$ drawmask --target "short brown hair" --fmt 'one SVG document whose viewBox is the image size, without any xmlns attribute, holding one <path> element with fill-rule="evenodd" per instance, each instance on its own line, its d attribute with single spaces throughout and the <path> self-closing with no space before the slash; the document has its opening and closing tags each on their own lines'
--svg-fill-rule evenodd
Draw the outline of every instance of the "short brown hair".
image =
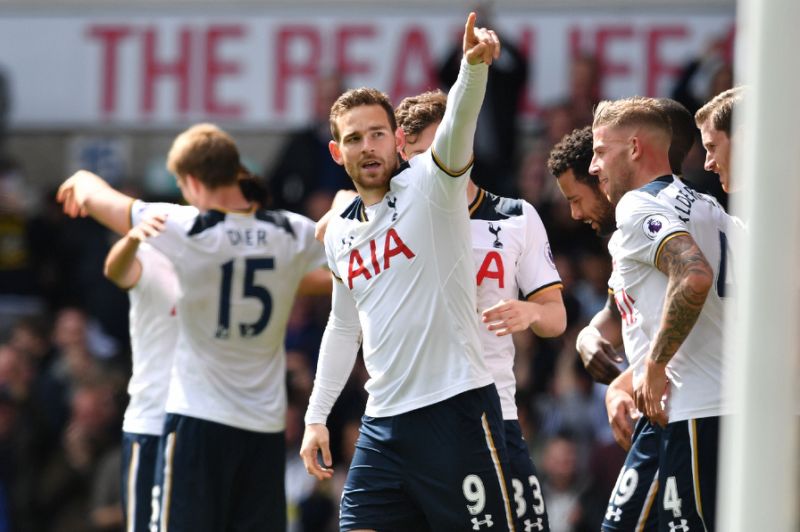
<svg viewBox="0 0 800 532">
<path fill-rule="evenodd" d="M 447 96 L 443 91 L 437 90 L 425 92 L 416 96 L 411 96 L 402 100 L 395 110 L 395 117 L 398 125 L 406 135 L 417 135 L 429 126 L 442 121 L 446 110 Z"/>
<path fill-rule="evenodd" d="M 331 133 L 335 141 L 340 141 L 340 134 L 337 123 L 337 119 L 348 111 L 359 106 L 374 105 L 379 105 L 386 111 L 392 132 L 397 128 L 393 107 L 388 96 L 384 93 L 376 89 L 361 87 L 363 88 L 352 89 L 345 92 L 336 100 L 331 109 L 329 118 Z"/>
<path fill-rule="evenodd" d="M 168 170 L 180 179 L 190 174 L 210 189 L 226 185 L 235 184 L 241 167 L 238 149 L 232 137 L 215 125 L 208 123 L 202 123 L 191 127 L 180 134 L 175 138 L 168 154 L 167 163 Z"/>
<path fill-rule="evenodd" d="M 593 129 L 604 126 L 619 128 L 642 126 L 662 133 L 669 145 L 672 135 L 672 129 L 669 117 L 656 99 L 636 96 L 612 101 L 603 101 L 599 103 L 594 112 Z"/>
<path fill-rule="evenodd" d="M 713 98 L 696 112 L 695 117 L 695 121 L 698 127 L 710 120 L 715 130 L 724 132 L 730 138 L 734 110 L 742 99 L 744 90 L 741 86 L 724 91 Z"/>
</svg>

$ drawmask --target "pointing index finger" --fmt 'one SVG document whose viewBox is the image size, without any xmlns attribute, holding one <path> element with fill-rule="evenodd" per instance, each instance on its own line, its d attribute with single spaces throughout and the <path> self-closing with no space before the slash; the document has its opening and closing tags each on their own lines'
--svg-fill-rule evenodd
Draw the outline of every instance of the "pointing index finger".
<svg viewBox="0 0 800 532">
<path fill-rule="evenodd" d="M 469 43 L 475 39 L 475 34 L 474 30 L 476 18 L 476 12 L 470 12 L 467 19 L 465 27 L 465 37 Z"/>
</svg>

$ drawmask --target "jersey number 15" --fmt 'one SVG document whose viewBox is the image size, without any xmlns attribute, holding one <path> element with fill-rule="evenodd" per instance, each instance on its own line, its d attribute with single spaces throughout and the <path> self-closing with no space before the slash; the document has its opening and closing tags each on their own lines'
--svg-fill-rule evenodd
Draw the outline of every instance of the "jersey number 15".
<svg viewBox="0 0 800 532">
<path fill-rule="evenodd" d="M 239 323 L 239 331 L 242 337 L 252 337 L 261 333 L 266 327 L 270 319 L 272 308 L 272 297 L 266 287 L 255 283 L 255 275 L 258 270 L 274 270 L 274 258 L 246 258 L 245 263 L 245 271 L 243 293 L 244 298 L 250 297 L 258 299 L 261 304 L 261 313 L 258 319 L 252 323 Z M 227 339 L 230 335 L 230 317 L 231 295 L 234 265 L 234 259 L 222 264 L 222 282 L 220 292 L 217 327 L 215 334 L 216 338 Z"/>
</svg>

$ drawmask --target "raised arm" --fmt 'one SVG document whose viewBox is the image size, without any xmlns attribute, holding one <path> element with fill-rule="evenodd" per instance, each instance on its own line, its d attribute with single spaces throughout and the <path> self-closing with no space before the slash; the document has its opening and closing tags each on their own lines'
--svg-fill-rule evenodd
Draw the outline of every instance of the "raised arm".
<svg viewBox="0 0 800 532">
<path fill-rule="evenodd" d="M 470 166 L 472 159 L 472 149 L 478 117 L 484 97 L 488 75 L 488 67 L 500 52 L 500 43 L 494 31 L 483 28 L 475 28 L 475 13 L 470 13 L 466 23 L 463 44 L 463 56 L 458 77 L 454 85 L 449 91 L 445 114 L 437 130 L 432 146 L 432 150 L 438 164 L 451 175 L 462 175 Z"/>
<path fill-rule="evenodd" d="M 649 356 L 645 362 L 645 376 L 636 388 L 634 395 L 637 407 L 652 421 L 665 424 L 667 420 L 661 402 L 667 384 L 666 367 L 693 328 L 701 312 L 713 283 L 714 275 L 711 267 L 697 244 L 689 233 L 682 232 L 673 236 L 663 244 L 663 249 L 656 259 L 657 267 L 668 277 L 668 281 L 660 327 L 652 343 Z"/>
<path fill-rule="evenodd" d="M 341 281 L 334 280 L 331 313 L 321 342 L 315 381 L 305 418 L 306 428 L 301 447 L 300 454 L 308 473 L 321 480 L 331 478 L 333 473 L 330 449 L 329 433 L 326 424 L 328 415 L 346 383 L 354 365 L 361 340 L 361 328 L 354 300 Z M 318 455 L 321 451 L 324 467 L 319 464 Z"/>
<path fill-rule="evenodd" d="M 616 351 L 622 344 L 621 318 L 612 293 L 609 294 L 605 307 L 595 314 L 588 325 L 579 332 L 576 341 L 576 348 L 585 367 L 595 381 L 605 384 L 608 384 L 620 374 L 620 370 L 617 364 L 623 362 L 623 357 Z"/>
<path fill-rule="evenodd" d="M 88 171 L 80 170 L 67 179 L 59 188 L 56 197 L 57 201 L 63 204 L 64 211 L 69 217 L 90 216 L 102 224 L 121 235 L 127 233 L 130 229 L 130 209 L 134 199 L 114 189 L 100 177 Z"/>
</svg>

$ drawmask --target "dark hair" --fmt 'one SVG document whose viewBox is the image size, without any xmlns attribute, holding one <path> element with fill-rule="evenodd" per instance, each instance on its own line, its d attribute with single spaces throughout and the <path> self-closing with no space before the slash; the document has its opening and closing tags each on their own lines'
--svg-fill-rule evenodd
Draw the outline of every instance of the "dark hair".
<svg viewBox="0 0 800 532">
<path fill-rule="evenodd" d="M 258 203 L 260 208 L 266 208 L 270 206 L 271 202 L 271 194 L 269 189 L 265 182 L 258 176 L 253 174 L 243 167 L 241 167 L 238 176 L 238 184 L 243 195 L 248 201 Z"/>
<path fill-rule="evenodd" d="M 672 172 L 678 175 L 682 174 L 682 164 L 692 147 L 698 130 L 694 122 L 694 119 L 690 112 L 680 103 L 673 99 L 667 98 L 659 98 L 658 102 L 669 117 L 672 128 L 672 135 L 669 153 L 669 160 Z"/>
<path fill-rule="evenodd" d="M 588 173 L 593 155 L 592 148 L 593 144 L 591 127 L 587 126 L 582 128 L 576 129 L 562 138 L 551 151 L 547 164 L 548 170 L 554 177 L 558 178 L 568 170 L 572 169 L 576 180 L 594 188 L 598 187 L 598 178 Z"/>
<path fill-rule="evenodd" d="M 395 110 L 397 124 L 407 136 L 417 135 L 430 125 L 442 121 L 446 110 L 447 95 L 440 90 L 436 90 L 409 97 L 402 100 Z"/>
<path fill-rule="evenodd" d="M 335 141 L 340 141 L 340 134 L 337 123 L 338 118 L 348 111 L 359 106 L 378 105 L 382 107 L 386 112 L 392 132 L 396 130 L 397 126 L 393 107 L 388 96 L 384 93 L 376 89 L 363 87 L 349 90 L 341 95 L 332 106 L 329 118 L 331 133 Z"/>
</svg>

